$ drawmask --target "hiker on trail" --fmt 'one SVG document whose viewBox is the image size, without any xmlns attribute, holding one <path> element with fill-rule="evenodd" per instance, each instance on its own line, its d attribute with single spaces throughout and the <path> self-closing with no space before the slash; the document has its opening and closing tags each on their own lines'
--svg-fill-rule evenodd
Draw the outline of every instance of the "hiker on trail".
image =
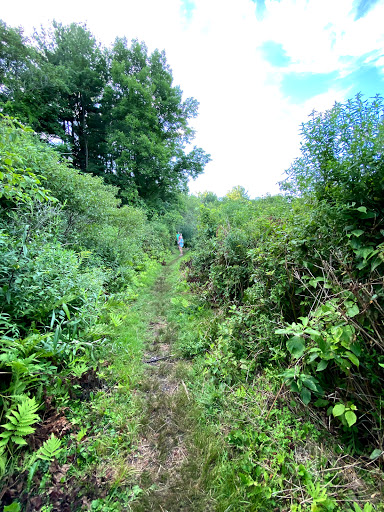
<svg viewBox="0 0 384 512">
<path fill-rule="evenodd" d="M 177 244 L 179 244 L 179 238 L 181 235 L 180 231 L 179 233 L 178 231 L 176 235 Z"/>
<path fill-rule="evenodd" d="M 178 235 L 178 245 L 181 257 L 183 255 L 183 251 L 184 241 L 182 235 L 182 233 L 178 233 L 179 237 Z"/>
</svg>

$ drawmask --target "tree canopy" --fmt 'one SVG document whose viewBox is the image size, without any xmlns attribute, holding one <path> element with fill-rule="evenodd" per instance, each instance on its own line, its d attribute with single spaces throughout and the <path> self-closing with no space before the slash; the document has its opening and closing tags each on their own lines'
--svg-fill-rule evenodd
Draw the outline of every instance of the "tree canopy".
<svg viewBox="0 0 384 512">
<path fill-rule="evenodd" d="M 173 85 L 173 77 L 164 52 L 157 50 L 150 54 L 145 44 L 136 40 L 129 44 L 125 38 L 117 38 L 112 48 L 103 48 L 84 25 L 73 23 L 67 26 L 54 22 L 50 30 L 35 33 L 32 41 L 25 40 L 21 30 L 12 28 L 0 21 L 0 75 L 2 83 L 0 91 L 0 107 L 4 113 L 14 116 L 27 123 L 44 138 L 54 143 L 57 150 L 79 170 L 103 176 L 105 182 L 118 186 L 123 203 L 145 205 L 154 211 L 163 213 L 181 192 L 187 190 L 188 179 L 197 177 L 204 169 L 210 157 L 202 149 L 192 146 L 194 131 L 188 123 L 197 116 L 198 102 L 193 98 L 184 99 L 180 87 Z"/>
</svg>

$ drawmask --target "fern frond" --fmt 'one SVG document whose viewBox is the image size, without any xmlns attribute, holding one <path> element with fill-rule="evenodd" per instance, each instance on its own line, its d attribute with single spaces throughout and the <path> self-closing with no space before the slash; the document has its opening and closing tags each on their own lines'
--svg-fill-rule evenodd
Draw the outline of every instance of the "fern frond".
<svg viewBox="0 0 384 512">
<path fill-rule="evenodd" d="M 120 326 L 123 322 L 123 316 L 120 314 L 116 314 L 112 312 L 111 312 L 109 316 L 111 321 L 114 326 L 115 327 L 116 327 Z"/>
<path fill-rule="evenodd" d="M 38 452 L 38 458 L 43 460 L 50 461 L 54 459 L 60 453 L 61 449 L 61 440 L 55 437 L 53 433 L 52 433 L 50 438 L 44 442 Z"/>
<path fill-rule="evenodd" d="M 31 426 L 40 419 L 36 412 L 39 406 L 33 398 L 24 397 L 23 401 L 17 406 L 18 410 L 12 409 L 7 412 L 6 415 L 8 422 L 2 425 L 5 431 L 0 434 L 1 441 L 0 442 L 0 447 L 6 445 L 10 440 L 19 445 L 23 445 L 27 443 L 22 438 L 36 430 Z"/>
<path fill-rule="evenodd" d="M 23 445 L 27 445 L 27 442 L 22 438 L 18 436 L 12 436 L 11 439 L 14 443 L 21 446 Z"/>
<path fill-rule="evenodd" d="M 96 324 L 89 328 L 85 331 L 87 336 L 94 337 L 111 334 L 113 330 L 112 326 L 109 325 L 104 323 L 98 323 L 100 324 Z"/>
</svg>

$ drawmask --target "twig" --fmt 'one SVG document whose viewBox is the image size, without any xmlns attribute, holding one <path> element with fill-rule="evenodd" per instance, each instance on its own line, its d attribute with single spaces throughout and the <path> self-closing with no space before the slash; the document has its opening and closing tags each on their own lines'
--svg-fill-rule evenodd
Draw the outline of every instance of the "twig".
<svg viewBox="0 0 384 512">
<path fill-rule="evenodd" d="M 149 360 L 143 362 L 148 364 L 150 363 L 153 363 L 158 361 L 163 360 L 169 359 L 174 357 L 176 356 L 172 354 L 170 355 L 159 357 L 154 357 Z"/>
</svg>

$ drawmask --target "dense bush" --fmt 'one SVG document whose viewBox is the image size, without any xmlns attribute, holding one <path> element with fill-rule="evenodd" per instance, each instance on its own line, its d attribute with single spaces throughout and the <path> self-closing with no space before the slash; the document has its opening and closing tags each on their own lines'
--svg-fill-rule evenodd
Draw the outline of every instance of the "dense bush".
<svg viewBox="0 0 384 512">
<path fill-rule="evenodd" d="M 333 109 L 323 114 L 315 114 L 303 127 L 302 157 L 295 161 L 288 172 L 289 177 L 284 186 L 290 193 L 285 196 L 268 197 L 252 201 L 239 191 L 221 200 L 202 205 L 200 210 L 198 248 L 193 258 L 188 279 L 199 287 L 200 293 L 222 311 L 206 337 L 216 340 L 207 357 L 207 366 L 228 383 L 271 365 L 275 367 L 292 392 L 299 393 L 303 403 L 325 408 L 354 450 L 366 452 L 368 443 L 379 450 L 383 449 L 380 431 L 383 398 L 384 332 L 382 321 L 384 305 L 383 276 L 384 272 L 382 190 L 383 159 L 382 155 L 383 111 L 380 97 L 365 103 L 359 96 L 344 105 L 336 104 Z"/>
<path fill-rule="evenodd" d="M 77 379 L 94 364 L 95 356 L 105 342 L 111 329 L 105 322 L 108 307 L 112 307 L 111 317 L 117 326 L 121 320 L 113 315 L 113 304 L 122 302 L 112 294 L 125 292 L 135 280 L 138 271 L 143 270 L 153 257 L 163 259 L 168 250 L 171 235 L 168 226 L 159 219 L 150 223 L 144 210 L 129 206 L 120 207 L 120 200 L 116 198 L 117 188 L 104 185 L 101 178 L 83 174 L 58 161 L 58 153 L 40 141 L 33 133 L 10 118 L 2 117 L 0 121 L 0 303 L 0 370 L 6 377 L 0 385 L 1 418 L 3 430 L 0 435 L 0 473 L 5 471 L 6 465 L 16 463 L 19 450 L 26 444 L 24 437 L 34 431 L 34 424 L 40 419 L 36 409 L 41 406 L 44 395 L 49 388 L 53 403 L 63 395 L 63 374 Z M 77 394 L 74 387 L 70 393 Z"/>
</svg>

